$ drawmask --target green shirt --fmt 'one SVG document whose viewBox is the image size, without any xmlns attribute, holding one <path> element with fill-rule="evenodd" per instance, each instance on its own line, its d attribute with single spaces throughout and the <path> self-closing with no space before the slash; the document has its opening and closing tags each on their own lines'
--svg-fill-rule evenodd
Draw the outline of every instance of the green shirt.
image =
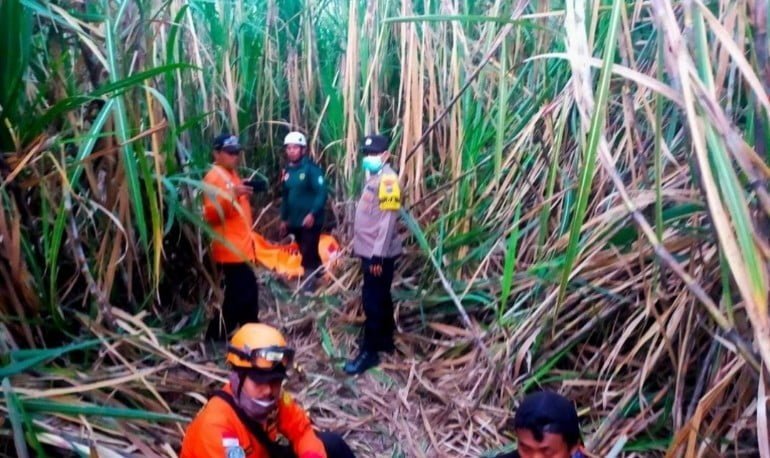
<svg viewBox="0 0 770 458">
<path fill-rule="evenodd" d="M 283 172 L 282 183 L 281 219 L 287 223 L 289 227 L 297 228 L 302 226 L 303 219 L 311 212 L 314 216 L 315 222 L 313 227 L 319 227 L 323 224 L 324 216 L 324 208 L 327 196 L 326 185 L 322 169 L 306 156 L 301 159 L 297 164 L 288 164 Z"/>
</svg>

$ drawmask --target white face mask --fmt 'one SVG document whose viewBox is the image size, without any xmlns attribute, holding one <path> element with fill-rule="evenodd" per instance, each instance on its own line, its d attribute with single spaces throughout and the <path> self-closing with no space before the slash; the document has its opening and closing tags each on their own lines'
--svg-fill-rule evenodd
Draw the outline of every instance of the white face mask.
<svg viewBox="0 0 770 458">
<path fill-rule="evenodd" d="M 251 399 L 252 403 L 254 403 L 257 408 L 266 410 L 268 413 L 274 409 L 276 405 L 276 401 L 275 399 L 265 400 L 255 399 Z"/>
</svg>

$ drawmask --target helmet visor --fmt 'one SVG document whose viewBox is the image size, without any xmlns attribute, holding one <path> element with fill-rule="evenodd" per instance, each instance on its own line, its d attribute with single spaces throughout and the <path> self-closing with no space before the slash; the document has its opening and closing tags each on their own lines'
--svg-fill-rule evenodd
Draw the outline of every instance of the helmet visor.
<svg viewBox="0 0 770 458">
<path fill-rule="evenodd" d="M 265 370 L 270 370 L 275 369 L 279 366 L 283 366 L 284 369 L 288 369 L 293 362 L 295 352 L 293 348 L 274 346 L 247 351 L 232 346 L 228 346 L 228 351 L 243 360 L 248 362 L 252 367 Z"/>
</svg>

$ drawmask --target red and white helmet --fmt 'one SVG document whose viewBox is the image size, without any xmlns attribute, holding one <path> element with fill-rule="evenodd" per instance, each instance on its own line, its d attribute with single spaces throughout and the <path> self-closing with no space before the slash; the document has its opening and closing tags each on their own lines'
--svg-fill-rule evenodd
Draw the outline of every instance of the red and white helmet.
<svg viewBox="0 0 770 458">
<path fill-rule="evenodd" d="M 300 132 L 293 131 L 287 134 L 284 140 L 284 145 L 298 145 L 303 147 L 307 147 L 306 137 Z"/>
</svg>

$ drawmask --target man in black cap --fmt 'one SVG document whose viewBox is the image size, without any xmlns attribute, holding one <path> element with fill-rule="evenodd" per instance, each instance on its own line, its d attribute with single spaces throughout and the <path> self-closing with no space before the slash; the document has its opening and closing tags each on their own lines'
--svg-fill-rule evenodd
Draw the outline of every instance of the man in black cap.
<svg viewBox="0 0 770 458">
<path fill-rule="evenodd" d="M 564 397 L 551 391 L 541 391 L 525 397 L 518 409 L 511 425 L 517 440 L 517 450 L 507 454 L 499 455 L 495 458 L 584 458 L 578 415 L 573 403 Z"/>
<path fill-rule="evenodd" d="M 213 153 L 214 163 L 204 178 L 204 185 L 202 217 L 218 236 L 211 243 L 211 257 L 218 266 L 223 275 L 224 299 L 219 315 L 210 322 L 206 335 L 207 340 L 224 341 L 231 332 L 243 324 L 258 321 L 258 287 L 253 268 L 256 258 L 255 249 L 251 227 L 253 222 L 249 197 L 256 191 L 262 191 L 267 187 L 263 181 L 242 181 L 237 170 L 242 149 L 237 136 L 225 133 L 216 137 L 213 142 Z"/>
<path fill-rule="evenodd" d="M 358 356 L 347 362 L 344 368 L 345 372 L 352 375 L 359 374 L 379 364 L 379 352 L 391 352 L 395 349 L 393 338 L 395 327 L 391 291 L 396 259 L 402 252 L 402 246 L 396 230 L 396 225 L 401 204 L 401 193 L 397 174 L 387 163 L 389 156 L 389 139 L 381 135 L 369 135 L 364 140 L 362 147 L 363 158 L 362 163 L 366 176 L 364 188 L 355 212 L 353 250 L 355 255 L 361 258 L 363 278 L 362 299 L 365 317 L 363 342 Z"/>
</svg>

